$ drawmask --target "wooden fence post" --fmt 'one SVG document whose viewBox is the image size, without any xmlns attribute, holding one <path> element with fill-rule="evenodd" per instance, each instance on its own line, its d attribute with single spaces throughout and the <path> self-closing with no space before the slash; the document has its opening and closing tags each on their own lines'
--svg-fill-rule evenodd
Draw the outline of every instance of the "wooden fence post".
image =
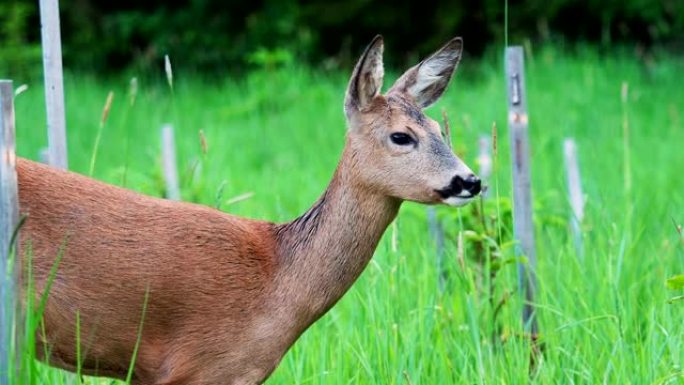
<svg viewBox="0 0 684 385">
<path fill-rule="evenodd" d="M 445 238 L 443 226 L 438 220 L 436 210 L 434 207 L 428 207 L 427 212 L 428 230 L 435 247 L 438 276 L 438 286 L 441 292 L 445 290 L 448 276 L 445 264 Z"/>
<path fill-rule="evenodd" d="M 68 169 L 64 99 L 62 61 L 59 10 L 58 0 L 40 0 L 40 11 L 42 42 L 45 88 L 46 109 L 49 152 L 49 164 L 62 169 Z"/>
<path fill-rule="evenodd" d="M 163 169 L 166 186 L 166 195 L 167 199 L 179 201 L 181 197 L 180 196 L 176 157 L 174 133 L 172 125 L 167 124 L 162 127 L 162 155 Z"/>
<path fill-rule="evenodd" d="M 580 175 L 576 152 L 576 145 L 573 139 L 568 138 L 564 140 L 564 154 L 568 188 L 569 200 L 571 208 L 570 222 L 576 249 L 579 258 L 583 259 L 583 242 L 581 228 L 581 224 L 583 220 L 584 210 L 584 199 L 582 191 Z"/>
<path fill-rule="evenodd" d="M 508 120 L 511 143 L 511 152 L 513 169 L 514 229 L 516 241 L 516 253 L 518 257 L 525 257 L 527 261 L 518 261 L 519 283 L 524 296 L 525 302 L 523 310 L 523 323 L 525 330 L 529 332 L 533 340 L 538 336 L 538 329 L 534 305 L 536 289 L 536 269 L 537 263 L 536 256 L 530 182 L 528 127 L 528 117 L 526 103 L 523 48 L 519 46 L 505 48 L 505 69 L 507 85 L 508 105 Z"/>
<path fill-rule="evenodd" d="M 10 360 L 12 356 L 10 349 L 14 348 L 14 355 L 18 355 L 20 350 L 18 344 L 20 340 L 12 332 L 12 325 L 17 318 L 19 303 L 17 296 L 18 290 L 18 268 L 20 264 L 16 260 L 12 265 L 10 256 L 12 236 L 18 223 L 18 195 L 16 169 L 15 138 L 15 122 L 13 100 L 13 86 L 11 80 L 0 80 L 0 385 L 5 385 L 9 383 Z"/>
</svg>

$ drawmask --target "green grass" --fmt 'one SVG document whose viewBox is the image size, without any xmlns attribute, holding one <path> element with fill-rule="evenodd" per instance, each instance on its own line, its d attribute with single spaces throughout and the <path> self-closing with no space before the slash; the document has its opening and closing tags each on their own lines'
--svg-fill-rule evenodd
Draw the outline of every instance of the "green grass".
<svg viewBox="0 0 684 385">
<path fill-rule="evenodd" d="M 684 65 L 681 59 L 663 58 L 645 67 L 630 56 L 600 57 L 589 50 L 569 57 L 553 50 L 543 50 L 526 59 L 539 282 L 537 303 L 544 353 L 532 376 L 538 384 L 668 384 L 684 382 L 684 302 L 666 303 L 680 293 L 665 286 L 668 277 L 684 272 L 684 244 L 673 223 L 684 223 L 684 108 L 680 79 Z M 109 119 L 103 128 L 93 177 L 121 186 L 125 169 L 127 187 L 149 194 L 163 196 L 159 142 L 162 123 L 172 122 L 176 129 L 183 200 L 207 204 L 238 215 L 281 221 L 292 219 L 309 207 L 324 189 L 334 169 L 344 142 L 343 95 L 348 73 L 293 69 L 253 73 L 241 78 L 200 80 L 176 67 L 173 98 L 161 73 L 139 78 L 139 92 L 132 108 L 127 97 L 128 80 L 103 80 L 71 73 L 65 78 L 70 169 L 87 175 L 107 93 L 112 89 L 115 95 Z M 451 279 L 445 292 L 438 291 L 435 251 L 428 235 L 425 211 L 419 204 L 405 203 L 395 225 L 389 228 L 368 268 L 348 294 L 295 344 L 268 384 L 529 384 L 530 343 L 522 334 L 515 265 L 504 265 L 494 283 L 496 301 L 511 293 L 498 318 L 500 342 L 492 343 L 492 311 L 487 290 L 491 264 L 474 261 L 474 242 L 466 242 L 464 271 L 456 259 L 456 233 L 470 228 L 473 208 L 437 208 L 447 230 L 447 263 Z M 476 169 L 477 137 L 490 134 L 493 121 L 498 127 L 498 170 L 490 184 L 497 185 L 503 210 L 511 191 L 503 70 L 500 60 L 466 61 L 465 68 L 457 74 L 443 100 L 428 113 L 437 119 L 443 106 L 450 114 L 455 150 Z M 569 227 L 561 140 L 569 136 L 576 138 L 587 207 L 584 225 L 585 260 L 578 260 Z M 46 140 L 41 83 L 35 83 L 16 99 L 18 155 L 35 159 Z M 76 377 L 41 365 L 31 367 L 36 384 L 77 384 Z M 628 157 L 624 157 L 623 118 L 629 123 Z M 209 152 L 202 154 L 198 130 L 205 132 Z M 622 82 L 629 83 L 629 96 L 624 105 L 620 96 Z M 228 205 L 230 198 L 253 192 L 253 197 Z M 487 204 L 487 215 L 497 214 L 494 201 Z M 108 384 L 110 380 L 86 379 L 89 384 Z M 632 178 L 632 189 L 625 188 L 625 172 Z M 508 233 L 508 221 L 502 221 L 503 236 Z"/>
</svg>

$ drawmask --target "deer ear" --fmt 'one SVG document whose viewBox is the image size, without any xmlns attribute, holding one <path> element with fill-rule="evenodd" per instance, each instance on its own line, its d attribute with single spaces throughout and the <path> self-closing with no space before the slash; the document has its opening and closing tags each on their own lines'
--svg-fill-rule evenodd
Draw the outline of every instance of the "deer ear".
<svg viewBox="0 0 684 385">
<path fill-rule="evenodd" d="M 384 75 L 383 62 L 383 36 L 377 35 L 371 42 L 365 50 L 355 67 L 353 72 L 346 92 L 344 106 L 345 113 L 348 118 L 354 113 L 368 106 L 373 98 L 380 94 Z"/>
<path fill-rule="evenodd" d="M 426 108 L 438 100 L 444 92 L 460 60 L 462 52 L 462 39 L 458 37 L 449 41 L 447 44 L 417 65 L 408 70 L 397 80 L 388 93 L 399 93 L 407 95 L 413 99 L 418 107 L 422 108 Z"/>
</svg>

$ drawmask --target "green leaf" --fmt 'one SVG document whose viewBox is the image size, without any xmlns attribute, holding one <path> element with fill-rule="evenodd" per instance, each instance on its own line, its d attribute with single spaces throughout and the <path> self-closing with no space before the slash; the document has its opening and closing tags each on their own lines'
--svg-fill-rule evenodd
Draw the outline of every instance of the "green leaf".
<svg viewBox="0 0 684 385">
<path fill-rule="evenodd" d="M 668 304 L 671 304 L 677 301 L 684 300 L 684 295 L 680 295 L 682 296 L 677 296 L 672 298 L 668 300 Z"/>
<path fill-rule="evenodd" d="M 667 280 L 666 284 L 669 289 L 675 290 L 684 289 L 684 274 L 680 274 L 670 278 Z"/>
<path fill-rule="evenodd" d="M 527 259 L 524 257 L 507 257 L 509 258 L 501 259 L 497 259 L 493 261 L 492 262 L 491 268 L 493 271 L 497 271 L 507 265 L 517 263 L 515 262 L 527 263 Z"/>
<path fill-rule="evenodd" d="M 483 235 L 474 231 L 470 230 L 466 230 L 462 232 L 465 239 L 470 240 L 476 241 L 480 241 L 483 239 Z"/>
</svg>

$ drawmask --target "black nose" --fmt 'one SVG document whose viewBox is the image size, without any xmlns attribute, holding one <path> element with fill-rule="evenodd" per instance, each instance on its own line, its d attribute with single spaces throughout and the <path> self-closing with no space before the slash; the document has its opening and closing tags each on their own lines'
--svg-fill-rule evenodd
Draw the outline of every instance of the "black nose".
<svg viewBox="0 0 684 385">
<path fill-rule="evenodd" d="M 446 199 L 450 197 L 455 197 L 470 198 L 480 193 L 481 189 L 481 182 L 479 178 L 472 174 L 470 174 L 464 178 L 458 175 L 452 178 L 450 185 L 442 190 L 434 190 L 439 193 L 442 198 Z M 460 196 L 464 191 L 468 192 L 471 196 Z"/>
<path fill-rule="evenodd" d="M 452 185 L 458 186 L 460 187 L 474 196 L 480 193 L 481 189 L 481 181 L 478 177 L 473 174 L 471 174 L 463 178 L 461 176 L 457 176 L 452 180 Z"/>
</svg>

